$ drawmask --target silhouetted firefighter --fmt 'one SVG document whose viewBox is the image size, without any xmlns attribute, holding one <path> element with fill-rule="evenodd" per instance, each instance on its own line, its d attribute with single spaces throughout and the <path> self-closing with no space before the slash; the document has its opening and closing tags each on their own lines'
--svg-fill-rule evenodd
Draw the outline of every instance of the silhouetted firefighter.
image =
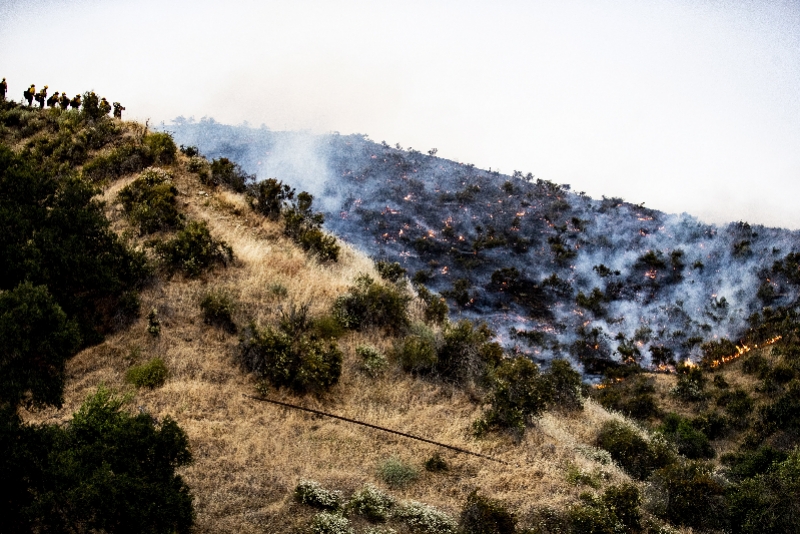
<svg viewBox="0 0 800 534">
<path fill-rule="evenodd" d="M 52 96 L 48 98 L 46 103 L 49 108 L 53 108 L 54 107 L 58 104 L 59 100 L 59 92 L 55 92 Z"/>
<path fill-rule="evenodd" d="M 69 108 L 70 104 L 70 99 L 67 95 L 65 91 L 59 99 L 58 103 L 60 106 L 62 110 L 66 110 Z"/>
<path fill-rule="evenodd" d="M 80 108 L 81 104 L 81 96 L 82 95 L 78 94 L 70 101 L 70 105 L 73 109 L 77 109 Z"/>
<path fill-rule="evenodd" d="M 43 109 L 47 95 L 47 91 L 48 87 L 46 84 L 39 92 L 35 94 L 35 99 L 40 106 L 40 109 Z"/>
<path fill-rule="evenodd" d="M 5 101 L 5 97 L 7 90 L 7 83 L 5 77 L 4 77 L 0 83 L 0 102 Z"/>
<path fill-rule="evenodd" d="M 103 116 L 108 115 L 111 110 L 111 106 L 108 102 L 105 97 L 103 97 L 100 102 L 98 107 Z"/>
<path fill-rule="evenodd" d="M 113 105 L 114 110 L 113 111 L 113 116 L 116 118 L 121 119 L 122 117 L 122 113 L 126 108 L 122 106 L 119 102 L 114 102 Z"/>
<path fill-rule="evenodd" d="M 28 106 L 32 106 L 32 101 L 34 97 L 36 94 L 35 84 L 31 84 L 30 88 L 24 91 L 23 95 L 28 104 Z"/>
</svg>

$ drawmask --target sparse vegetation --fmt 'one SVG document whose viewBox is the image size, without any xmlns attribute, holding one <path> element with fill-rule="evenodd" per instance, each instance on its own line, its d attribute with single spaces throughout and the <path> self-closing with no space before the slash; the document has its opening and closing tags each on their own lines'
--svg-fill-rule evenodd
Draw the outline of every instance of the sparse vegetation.
<svg viewBox="0 0 800 534">
<path fill-rule="evenodd" d="M 235 333 L 237 329 L 233 316 L 236 310 L 236 303 L 231 295 L 225 291 L 213 290 L 205 294 L 200 303 L 200 307 L 206 324 L 217 326 L 230 333 Z"/>
<path fill-rule="evenodd" d="M 403 488 L 411 484 L 417 480 L 419 476 L 417 469 L 396 457 L 392 457 L 382 461 L 378 468 L 378 473 L 382 481 L 391 487 L 396 488 Z"/>
</svg>

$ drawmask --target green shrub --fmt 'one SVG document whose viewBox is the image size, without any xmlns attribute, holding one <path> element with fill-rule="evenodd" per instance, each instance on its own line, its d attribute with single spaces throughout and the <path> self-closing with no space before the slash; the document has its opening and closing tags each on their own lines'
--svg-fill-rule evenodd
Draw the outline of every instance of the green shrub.
<svg viewBox="0 0 800 534">
<path fill-rule="evenodd" d="M 318 482 L 311 480 L 301 480 L 295 488 L 294 493 L 294 497 L 297 502 L 313 507 L 325 510 L 336 511 L 342 509 L 343 498 L 341 492 L 326 490 Z"/>
<path fill-rule="evenodd" d="M 403 331 L 409 325 L 408 312 L 408 304 L 411 298 L 394 287 L 377 283 L 370 277 L 366 275 L 360 275 L 356 280 L 355 285 L 349 288 L 347 294 L 337 298 L 333 307 L 333 314 L 345 328 L 359 330 L 369 327 L 381 327 L 393 332 Z"/>
<path fill-rule="evenodd" d="M 324 234 L 321 229 L 324 219 L 324 214 L 312 211 L 313 196 L 305 191 L 298 194 L 296 202 L 283 209 L 282 213 L 284 221 L 284 234 L 296 242 L 305 250 L 315 255 L 322 261 L 337 261 L 340 249 L 334 237 Z"/>
<path fill-rule="evenodd" d="M 105 155 L 95 157 L 83 167 L 82 175 L 92 182 L 97 182 L 114 179 L 124 175 L 139 172 L 155 162 L 154 158 L 146 147 L 128 142 L 115 148 Z"/>
<path fill-rule="evenodd" d="M 154 358 L 146 363 L 132 367 L 126 372 L 125 380 L 138 388 L 145 387 L 153 389 L 162 386 L 165 382 L 168 376 L 168 369 L 161 358 Z"/>
<path fill-rule="evenodd" d="M 461 513 L 459 524 L 460 531 L 464 534 L 514 534 L 517 521 L 513 513 L 509 512 L 507 508 L 502 502 L 479 495 L 477 491 L 473 491 L 468 497 L 465 505 Z"/>
<path fill-rule="evenodd" d="M 701 529 L 719 528 L 725 525 L 726 518 L 724 489 L 714 476 L 711 464 L 698 461 L 686 461 L 671 464 L 656 471 L 650 480 L 651 490 L 658 498 L 658 503 L 651 503 L 652 512 L 676 525 L 691 527 Z"/>
<path fill-rule="evenodd" d="M 769 365 L 766 359 L 758 353 L 745 359 L 742 365 L 743 372 L 747 374 L 752 374 L 761 375 L 765 373 L 769 370 Z"/>
<path fill-rule="evenodd" d="M 446 299 L 437 294 L 430 292 L 425 286 L 417 285 L 416 287 L 419 298 L 425 303 L 424 316 L 426 322 L 434 324 L 443 324 L 447 319 L 449 312 L 449 308 L 447 304 Z"/>
<path fill-rule="evenodd" d="M 190 533 L 194 522 L 191 491 L 176 470 L 191 463 L 192 459 L 187 436 L 169 416 L 159 422 L 148 413 L 130 414 L 122 410 L 123 401 L 101 387 L 97 393 L 89 396 L 67 426 L 56 425 L 31 428 L 18 437 L 27 441 L 24 456 L 16 457 L 17 461 L 25 459 L 25 468 L 28 472 L 27 486 L 21 493 L 29 497 L 20 509 L 8 509 L 3 519 L 3 530 L 10 532 L 30 532 L 33 525 L 45 532 L 113 532 Z M 6 466 L 2 466 L 4 475 L 4 485 L 8 490 L 9 480 L 5 478 Z M 15 514 L 20 520 L 20 525 L 11 520 Z M 10 494 L 14 495 L 20 488 L 13 488 Z"/>
<path fill-rule="evenodd" d="M 321 512 L 313 517 L 310 528 L 311 534 L 354 534 L 353 530 L 348 519 L 340 515 L 327 512 Z"/>
<path fill-rule="evenodd" d="M 432 372 L 435 367 L 437 362 L 436 345 L 436 340 L 433 332 L 423 326 L 416 325 L 413 332 L 406 336 L 396 343 L 393 352 L 394 358 L 399 362 L 402 369 L 407 372 L 415 374 L 426 374 Z"/>
<path fill-rule="evenodd" d="M 592 499 L 587 495 L 583 495 L 585 502 L 569 507 L 566 514 L 568 520 L 570 534 L 615 534 L 619 532 L 624 532 L 622 525 L 618 523 L 613 513 L 607 509 L 599 499 Z"/>
<path fill-rule="evenodd" d="M 232 296 L 225 292 L 216 290 L 206 293 L 200 303 L 200 307 L 203 313 L 205 323 L 211 325 L 217 326 L 230 333 L 235 333 L 237 329 L 236 325 L 233 320 L 233 315 L 236 308 L 236 304 Z"/>
<path fill-rule="evenodd" d="M 738 389 L 726 391 L 719 396 L 717 400 L 718 406 L 723 406 L 726 412 L 730 417 L 735 426 L 742 427 L 746 426 L 750 415 L 753 411 L 755 404 L 752 398 L 744 390 Z"/>
<path fill-rule="evenodd" d="M 361 367 L 367 374 L 373 377 L 377 376 L 383 372 L 387 365 L 387 361 L 384 355 L 380 353 L 377 349 L 371 346 L 362 346 L 364 345 L 356 347 L 356 353 L 361 360 Z"/>
<path fill-rule="evenodd" d="M 767 445 L 754 450 L 746 450 L 736 453 L 730 453 L 722 456 L 720 461 L 727 466 L 727 473 L 730 478 L 737 481 L 763 474 L 770 470 L 775 464 L 785 461 L 789 456 L 787 452 L 779 450 Z"/>
<path fill-rule="evenodd" d="M 677 385 L 673 389 L 671 393 L 675 396 L 684 401 L 693 402 L 704 400 L 708 396 L 704 391 L 706 380 L 700 367 L 687 365 L 678 365 L 677 369 L 678 377 Z"/>
<path fill-rule="evenodd" d="M 277 220 L 290 201 L 294 199 L 295 190 L 288 185 L 281 182 L 273 178 L 268 178 L 250 187 L 250 193 L 255 201 L 253 207 L 255 210 L 271 220 Z"/>
<path fill-rule="evenodd" d="M 375 522 L 379 522 L 386 521 L 390 516 L 395 504 L 394 499 L 383 491 L 370 484 L 366 484 L 352 496 L 347 508 L 357 514 L 363 516 L 370 521 Z"/>
<path fill-rule="evenodd" d="M 135 180 L 120 191 L 118 197 L 128 218 L 137 226 L 142 234 L 149 234 L 159 231 L 180 228 L 183 224 L 183 216 L 178 212 L 176 199 L 178 191 L 171 179 L 171 175 L 159 168 L 148 168 Z"/>
<path fill-rule="evenodd" d="M 193 145 L 189 146 L 180 145 L 179 149 L 181 153 L 182 153 L 188 157 L 191 158 L 195 157 L 199 155 L 199 151 L 198 147 Z"/>
<path fill-rule="evenodd" d="M 608 487 L 604 492 L 602 498 L 603 504 L 628 531 L 638 531 L 641 526 L 641 497 L 638 488 L 633 484 L 625 483 L 620 485 Z"/>
<path fill-rule="evenodd" d="M 396 511 L 395 517 L 399 518 L 408 526 L 412 533 L 419 534 L 456 534 L 457 530 L 457 525 L 455 520 L 448 514 L 432 506 L 414 501 L 411 501 L 406 503 Z"/>
<path fill-rule="evenodd" d="M 417 470 L 413 467 L 405 463 L 397 457 L 391 457 L 380 464 L 378 468 L 378 474 L 381 480 L 392 488 L 403 488 L 416 481 L 419 475 Z"/>
<path fill-rule="evenodd" d="M 212 160 L 210 167 L 211 173 L 211 181 L 213 185 L 223 185 L 238 193 L 243 193 L 247 190 L 248 184 L 254 180 L 256 176 L 247 174 L 239 165 L 231 161 L 228 158 L 222 157 L 217 159 Z"/>
<path fill-rule="evenodd" d="M 170 134 L 163 132 L 153 132 L 146 135 L 143 140 L 144 145 L 155 162 L 167 165 L 174 163 L 177 153 L 177 148 Z"/>
<path fill-rule="evenodd" d="M 313 320 L 311 327 L 316 334 L 322 339 L 337 339 L 343 336 L 345 332 L 345 330 L 336 318 L 333 315 L 327 314 Z"/>
<path fill-rule="evenodd" d="M 436 372 L 444 379 L 462 383 L 481 377 L 490 369 L 499 364 L 503 357 L 503 351 L 498 343 L 489 341 L 495 334 L 484 322 L 476 325 L 467 320 L 462 320 L 455 324 L 447 324 L 444 330 L 441 343 L 438 347 L 437 354 Z"/>
<path fill-rule="evenodd" d="M 190 277 L 195 277 L 215 264 L 227 265 L 233 260 L 233 250 L 223 241 L 218 241 L 212 238 L 206 222 L 190 221 L 183 229 L 179 231 L 173 239 L 165 242 L 156 243 L 156 251 L 161 256 L 168 267 L 173 270 L 181 270 Z"/>
<path fill-rule="evenodd" d="M 239 345 L 238 361 L 246 370 L 268 380 L 276 387 L 288 387 L 299 393 L 323 391 L 338 383 L 341 372 L 343 357 L 335 343 L 321 341 L 312 334 L 301 330 L 287 332 L 285 327 L 277 331 L 270 328 L 259 329 L 252 325 L 245 330 Z"/>
<path fill-rule="evenodd" d="M 550 388 L 540 375 L 538 366 L 524 356 L 518 356 L 514 358 L 503 361 L 497 369 L 493 376 L 491 389 L 488 395 L 488 402 L 491 406 L 474 427 L 479 434 L 482 429 L 509 429 L 521 435 L 532 421 L 532 419 L 543 411 L 550 400 Z"/>
<path fill-rule="evenodd" d="M 535 507 L 530 513 L 528 519 L 529 527 L 521 531 L 521 534 L 567 534 L 570 529 L 569 518 L 567 514 L 560 510 L 548 507 Z"/>
<path fill-rule="evenodd" d="M 406 274 L 407 270 L 402 267 L 398 262 L 378 261 L 375 265 L 378 272 L 381 278 L 389 282 L 396 283 Z"/>
<path fill-rule="evenodd" d="M 611 420 L 603 424 L 597 437 L 596 446 L 608 451 L 616 463 L 632 476 L 640 480 L 644 480 L 655 470 L 671 464 L 674 460 L 674 453 L 665 443 L 654 437 L 649 441 L 640 436 L 634 429 L 616 420 Z"/>
<path fill-rule="evenodd" d="M 424 465 L 425 469 L 430 472 L 441 472 L 448 471 L 449 467 L 445 459 L 441 456 L 439 452 L 435 452 L 431 457 L 427 459 Z"/>
<path fill-rule="evenodd" d="M 800 449 L 795 448 L 785 460 L 774 463 L 771 469 L 766 472 L 747 479 L 729 489 L 728 496 L 731 529 L 734 534 L 776 534 L 800 531 L 800 502 L 797 497 L 800 493 Z"/>
<path fill-rule="evenodd" d="M 551 361 L 549 369 L 544 373 L 543 378 L 549 391 L 547 396 L 551 406 L 564 410 L 571 411 L 583 409 L 583 400 L 581 394 L 581 387 L 582 383 L 580 373 L 574 370 L 568 361 L 561 359 L 556 359 Z"/>
<path fill-rule="evenodd" d="M 340 248 L 335 237 L 324 233 L 320 228 L 309 228 L 300 233 L 296 241 L 303 249 L 317 257 L 319 261 L 324 262 L 330 261 L 334 262 L 338 261 Z"/>
<path fill-rule="evenodd" d="M 659 430 L 664 434 L 664 436 L 676 446 L 678 453 L 683 455 L 690 459 L 707 459 L 714 458 L 715 452 L 705 434 L 693 427 L 690 421 L 674 413 L 670 413 L 665 418 Z"/>
<path fill-rule="evenodd" d="M 14 408 L 28 398 L 31 405 L 38 406 L 51 405 L 60 407 L 62 403 L 66 360 L 76 352 L 80 342 L 80 335 L 76 323 L 70 320 L 44 286 L 35 286 L 27 281 L 10 290 L 0 292 L 0 393 L 0 408 Z"/>
</svg>

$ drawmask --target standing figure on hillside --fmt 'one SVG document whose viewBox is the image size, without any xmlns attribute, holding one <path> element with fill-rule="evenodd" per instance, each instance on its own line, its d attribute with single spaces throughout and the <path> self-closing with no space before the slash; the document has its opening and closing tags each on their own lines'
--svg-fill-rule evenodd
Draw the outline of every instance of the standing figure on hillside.
<svg viewBox="0 0 800 534">
<path fill-rule="evenodd" d="M 108 102 L 104 96 L 100 101 L 99 105 L 99 109 L 101 113 L 103 116 L 108 115 L 111 110 L 111 106 Z"/>
<path fill-rule="evenodd" d="M 70 99 L 67 95 L 66 92 L 63 92 L 58 102 L 62 110 L 66 110 L 69 108 L 70 104 Z"/>
<path fill-rule="evenodd" d="M 81 105 L 81 96 L 82 95 L 78 94 L 70 101 L 70 106 L 74 109 L 79 109 Z"/>
<path fill-rule="evenodd" d="M 54 93 L 51 97 L 47 99 L 47 105 L 49 108 L 53 108 L 59 101 L 59 92 L 54 92 Z"/>
<path fill-rule="evenodd" d="M 114 109 L 113 114 L 114 117 L 120 119 L 122 118 L 122 113 L 126 108 L 122 106 L 119 102 L 114 102 L 113 105 Z"/>
<path fill-rule="evenodd" d="M 36 93 L 35 85 L 31 84 L 30 88 L 24 91 L 23 93 L 24 97 L 30 107 L 32 105 L 32 101 Z"/>
<path fill-rule="evenodd" d="M 48 87 L 46 84 L 35 96 L 36 101 L 40 104 L 40 109 L 43 109 L 47 95 L 47 91 Z"/>
<path fill-rule="evenodd" d="M 5 97 L 7 90 L 7 83 L 5 77 L 3 77 L 1 82 L 0 83 L 0 102 L 5 101 Z"/>
</svg>

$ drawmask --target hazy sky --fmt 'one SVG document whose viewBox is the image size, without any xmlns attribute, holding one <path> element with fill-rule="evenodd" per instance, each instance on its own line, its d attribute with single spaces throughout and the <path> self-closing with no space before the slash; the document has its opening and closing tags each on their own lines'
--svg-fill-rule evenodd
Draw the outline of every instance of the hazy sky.
<svg viewBox="0 0 800 534">
<path fill-rule="evenodd" d="M 91 89 L 127 107 L 126 116 L 158 123 L 182 116 L 289 129 L 367 133 L 371 139 L 423 150 L 437 147 L 441 156 L 509 172 L 520 170 L 595 195 L 617 196 L 669 212 L 689 212 L 710 223 L 738 220 L 800 229 L 800 1 L 613 0 L 443 1 L 175 1 L 0 1 L 0 75 L 8 78 L 10 97 L 19 100 L 27 83 L 73 94 Z"/>
</svg>

